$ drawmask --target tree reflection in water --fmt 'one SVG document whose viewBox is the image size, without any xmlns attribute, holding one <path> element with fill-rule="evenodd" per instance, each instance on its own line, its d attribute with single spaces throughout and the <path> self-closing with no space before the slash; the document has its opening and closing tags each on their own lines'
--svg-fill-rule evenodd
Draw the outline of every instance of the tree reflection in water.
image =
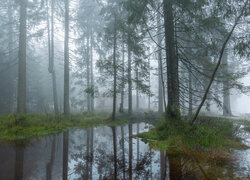
<svg viewBox="0 0 250 180">
<path fill-rule="evenodd" d="M 248 175 L 240 176 L 239 171 L 234 171 L 221 165 L 203 164 L 193 158 L 189 158 L 173 155 L 169 155 L 164 151 L 158 151 L 152 150 L 149 146 L 139 139 L 133 137 L 134 134 L 149 130 L 145 123 L 138 124 L 129 124 L 125 126 L 117 127 L 105 127 L 105 126 L 83 130 L 74 130 L 56 135 L 34 139 L 30 144 L 23 146 L 4 146 L 0 145 L 0 158 L 1 162 L 0 167 L 0 180 L 13 179 L 17 180 L 26 179 L 43 179 L 50 180 L 54 179 L 85 180 L 94 180 L 98 179 L 103 180 L 111 180 L 115 179 L 124 180 L 132 179 L 145 180 L 149 179 L 160 180 L 191 179 L 189 180 L 202 179 L 206 179 L 207 174 L 208 176 L 216 179 L 218 177 L 222 179 L 226 177 L 234 177 L 236 173 L 243 179 Z"/>
</svg>

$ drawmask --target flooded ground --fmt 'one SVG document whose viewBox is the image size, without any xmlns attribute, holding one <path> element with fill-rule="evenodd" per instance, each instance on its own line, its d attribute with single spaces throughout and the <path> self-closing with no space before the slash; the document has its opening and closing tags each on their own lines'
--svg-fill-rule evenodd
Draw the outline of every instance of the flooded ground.
<svg viewBox="0 0 250 180">
<path fill-rule="evenodd" d="M 250 150 L 244 150 L 232 152 L 237 156 L 238 160 L 229 165 L 222 165 L 200 164 L 193 160 L 182 157 L 168 156 L 163 152 L 153 150 L 146 144 L 139 139 L 132 138 L 132 135 L 149 130 L 150 126 L 144 123 L 115 127 L 102 127 L 92 128 L 85 130 L 71 130 L 68 132 L 48 136 L 32 140 L 24 145 L 12 145 L 0 144 L 0 179 L 3 180 L 21 179 L 34 180 L 80 179 L 86 180 L 91 179 L 95 180 L 102 179 L 137 179 L 142 180 L 151 179 L 155 180 L 172 179 L 204 179 L 212 177 L 212 179 L 229 179 L 233 178 L 246 179 L 250 177 Z M 247 143 L 250 143 L 249 134 L 244 134 Z"/>
</svg>

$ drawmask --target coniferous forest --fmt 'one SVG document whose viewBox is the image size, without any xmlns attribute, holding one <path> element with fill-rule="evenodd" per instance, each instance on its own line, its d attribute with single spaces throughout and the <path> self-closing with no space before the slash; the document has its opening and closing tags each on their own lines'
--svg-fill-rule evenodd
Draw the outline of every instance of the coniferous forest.
<svg viewBox="0 0 250 180">
<path fill-rule="evenodd" d="M 117 180 L 183 180 L 250 179 L 250 48 L 250 0 L 0 0 L 0 180 L 7 180 Z"/>
</svg>

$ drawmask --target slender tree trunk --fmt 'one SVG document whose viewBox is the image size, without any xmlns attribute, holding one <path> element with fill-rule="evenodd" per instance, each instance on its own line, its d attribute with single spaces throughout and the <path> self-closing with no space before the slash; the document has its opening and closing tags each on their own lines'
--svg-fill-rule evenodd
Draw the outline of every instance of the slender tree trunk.
<svg viewBox="0 0 250 180">
<path fill-rule="evenodd" d="M 230 101 L 230 95 L 229 82 L 226 78 L 223 82 L 223 116 L 232 116 Z M 223 68 L 223 72 L 224 76 L 228 76 L 228 54 L 227 49 L 225 49 L 224 54 L 222 58 L 222 63 L 226 66 Z"/>
<path fill-rule="evenodd" d="M 87 106 L 88 112 L 91 112 L 91 96 L 89 91 L 90 89 L 90 47 L 89 49 L 90 44 L 89 29 L 88 27 L 87 38 L 87 90 L 88 88 L 87 97 Z"/>
<path fill-rule="evenodd" d="M 116 22 L 116 18 L 115 16 L 114 29 L 114 37 L 113 52 L 113 65 L 114 77 L 113 82 L 114 80 L 113 89 L 113 107 L 112 118 L 113 122 L 115 120 L 116 112 L 116 108 L 117 92 L 117 74 L 116 55 L 117 37 Z"/>
<path fill-rule="evenodd" d="M 68 116 L 70 113 L 69 93 L 69 0 L 64 0 L 65 4 L 65 31 L 64 48 L 64 115 Z"/>
<path fill-rule="evenodd" d="M 122 47 L 122 87 L 121 94 L 121 98 L 120 111 L 119 109 L 120 113 L 123 113 L 124 111 L 124 96 L 125 80 L 125 52 L 124 37 L 124 32 L 123 35 L 122 40 L 123 38 Z"/>
<path fill-rule="evenodd" d="M 57 87 L 56 76 L 56 72 L 54 64 L 54 1 L 52 0 L 51 3 L 52 4 L 51 11 L 51 54 L 52 68 L 53 66 L 52 71 L 52 75 L 53 91 L 54 108 L 54 110 L 56 115 L 60 114 L 59 113 L 58 102 Z"/>
<path fill-rule="evenodd" d="M 149 76 L 149 89 L 151 86 L 151 74 L 150 67 L 151 69 L 150 61 L 150 57 L 148 60 Z M 149 112 L 151 108 L 151 98 L 149 94 L 148 96 L 148 108 Z"/>
<path fill-rule="evenodd" d="M 158 51 L 158 113 L 162 114 L 163 112 L 163 89 L 162 76 L 163 78 L 162 71 L 162 51 L 160 48 Z M 160 47 L 162 45 L 161 40 L 161 36 L 160 33 L 161 35 L 160 23 L 161 25 L 160 20 L 160 15 L 158 12 L 157 17 L 157 42 Z"/>
<path fill-rule="evenodd" d="M 27 17 L 27 0 L 20 0 L 20 25 L 19 44 L 19 50 L 18 54 L 19 58 L 18 65 L 18 93 L 17 112 L 20 113 L 26 113 L 26 43 L 27 29 L 26 25 Z"/>
<path fill-rule="evenodd" d="M 188 83 L 189 91 L 189 106 L 188 110 L 189 108 L 188 112 L 188 116 L 190 120 L 192 118 L 193 104 L 193 98 L 192 83 L 192 76 L 191 69 L 191 65 L 189 65 L 188 73 L 189 79 L 188 77 L 189 81 Z"/>
<path fill-rule="evenodd" d="M 225 41 L 224 42 L 220 51 L 219 59 L 214 70 L 209 83 L 204 95 L 200 104 L 190 124 L 193 125 L 197 118 L 200 112 L 200 111 L 206 100 L 210 89 L 214 80 L 216 74 L 220 66 L 222 59 L 223 54 L 227 44 L 233 33 L 238 23 L 238 22 L 243 14 L 245 10 L 246 6 L 248 2 L 249 1 L 246 1 L 240 15 L 237 17 L 233 26 Z"/>
<path fill-rule="evenodd" d="M 8 55 L 9 63 L 10 63 L 14 60 L 13 45 L 14 41 L 13 43 L 13 17 L 12 13 L 13 9 L 12 7 L 13 5 L 12 0 L 9 0 L 8 3 L 8 19 L 9 23 L 8 30 L 8 51 L 9 51 Z M 9 112 L 13 112 L 14 110 L 14 92 L 14 82 L 13 80 L 9 80 L 10 86 L 11 88 L 9 90 Z M 11 71 L 11 78 L 14 79 L 14 73 L 15 72 Z"/>
<path fill-rule="evenodd" d="M 132 79 L 131 72 L 132 68 L 131 55 L 130 42 L 131 44 L 130 39 L 130 37 L 128 37 L 128 112 L 131 116 L 132 112 Z"/>
<path fill-rule="evenodd" d="M 168 105 L 167 110 L 168 116 L 173 118 L 174 120 L 174 117 L 178 117 L 180 109 L 179 106 L 179 83 L 178 66 L 178 62 L 175 45 L 174 23 L 172 0 L 164 0 L 164 16 L 165 36 L 166 51 L 167 63 L 167 78 L 168 84 L 167 82 L 168 94 Z"/>
<path fill-rule="evenodd" d="M 91 74 L 91 88 L 93 92 L 91 94 L 91 110 L 93 113 L 94 109 L 94 80 L 93 67 L 94 69 L 93 64 L 93 42 L 94 44 L 93 35 L 93 28 L 91 27 L 90 37 L 91 39 L 90 54 L 90 58 L 91 62 L 90 66 L 92 67 L 90 68 Z"/>
<path fill-rule="evenodd" d="M 59 113 L 58 106 L 57 93 L 56 80 L 56 76 L 54 68 L 54 1 L 50 2 L 52 3 L 51 12 L 51 32 L 50 30 L 49 15 L 49 11 L 48 0 L 46 0 L 47 8 L 47 22 L 48 40 L 48 44 L 49 62 L 49 72 L 51 73 L 52 77 L 53 94 L 54 108 L 55 114 L 58 115 Z"/>
<path fill-rule="evenodd" d="M 139 111 L 139 88 L 138 84 L 139 78 L 138 66 L 137 64 L 136 71 L 136 79 L 137 83 L 136 87 L 137 85 L 136 90 L 136 110 Z"/>
</svg>

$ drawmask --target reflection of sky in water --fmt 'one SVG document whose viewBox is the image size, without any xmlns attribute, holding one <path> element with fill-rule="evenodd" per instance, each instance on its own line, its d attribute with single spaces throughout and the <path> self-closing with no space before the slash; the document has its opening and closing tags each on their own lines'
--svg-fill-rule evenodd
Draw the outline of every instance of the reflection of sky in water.
<svg viewBox="0 0 250 180">
<path fill-rule="evenodd" d="M 128 125 L 123 127 L 119 126 L 112 130 L 110 127 L 103 126 L 85 130 L 73 130 L 69 131 L 68 152 L 68 179 L 86 179 L 92 175 L 92 179 L 113 179 L 114 171 L 114 141 L 113 134 L 116 133 L 116 148 L 117 156 L 116 160 L 117 174 L 118 179 L 123 179 L 124 173 L 126 179 L 129 179 L 129 156 L 129 147 L 130 149 L 129 142 L 132 141 L 132 148 L 133 152 L 132 165 L 133 179 L 160 179 L 165 175 L 167 180 L 172 174 L 176 175 L 180 174 L 184 177 L 189 176 L 189 179 L 198 179 L 203 176 L 199 171 L 196 164 L 190 164 L 191 160 L 180 159 L 176 162 L 182 164 L 180 169 L 172 163 L 174 161 L 166 161 L 170 158 L 166 157 L 164 152 L 154 151 L 150 149 L 148 145 L 136 138 L 129 138 L 129 130 Z M 51 174 L 51 179 L 53 180 L 62 179 L 63 171 L 63 143 L 63 133 L 53 136 L 48 136 L 34 140 L 27 146 L 23 152 L 23 179 L 36 180 L 43 180 Z M 0 145 L 0 180 L 10 179 L 14 179 L 15 171 L 15 167 L 17 167 L 16 154 L 18 151 L 13 147 L 5 145 Z M 243 151 L 234 151 L 239 157 L 239 162 L 234 166 L 238 169 L 233 171 L 235 175 L 242 173 L 246 174 L 249 173 L 250 159 L 250 150 Z M 149 127 L 145 123 L 141 123 L 138 127 L 137 123 L 133 125 L 133 134 L 148 131 Z M 187 170 L 195 166 L 195 176 L 193 176 Z M 123 154 L 122 128 L 123 128 L 124 142 L 124 159 Z M 91 161 L 91 156 L 92 148 L 93 146 L 93 161 Z M 123 166 L 123 160 L 125 160 L 125 166 Z M 93 163 L 91 167 L 91 162 Z"/>
</svg>

